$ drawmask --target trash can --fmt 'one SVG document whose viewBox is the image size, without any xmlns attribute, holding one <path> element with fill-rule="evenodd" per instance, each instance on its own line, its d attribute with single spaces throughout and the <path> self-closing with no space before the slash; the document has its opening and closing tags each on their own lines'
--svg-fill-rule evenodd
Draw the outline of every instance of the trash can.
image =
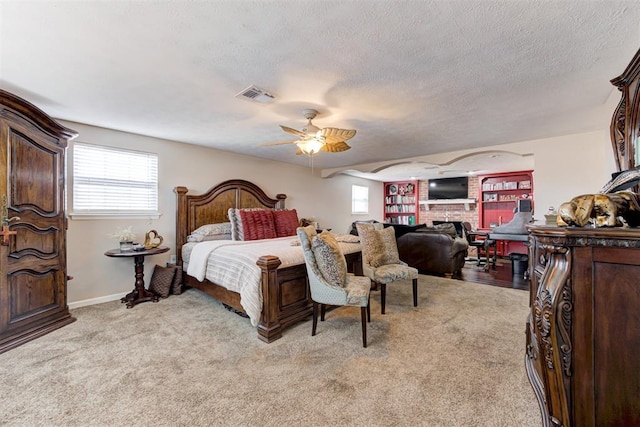
<svg viewBox="0 0 640 427">
<path fill-rule="evenodd" d="M 524 276 L 526 274 L 528 266 L 528 254 L 513 253 L 509 255 L 509 257 L 512 263 L 512 275 L 520 275 Z"/>
</svg>

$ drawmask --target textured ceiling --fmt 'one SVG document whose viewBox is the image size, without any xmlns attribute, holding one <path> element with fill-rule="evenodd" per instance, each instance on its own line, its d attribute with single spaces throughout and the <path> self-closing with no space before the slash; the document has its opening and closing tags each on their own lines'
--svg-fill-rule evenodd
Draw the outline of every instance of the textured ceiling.
<svg viewBox="0 0 640 427">
<path fill-rule="evenodd" d="M 322 153 L 314 158 L 315 169 L 346 167 L 357 170 L 356 165 L 603 129 L 603 105 L 614 89 L 608 80 L 620 74 L 640 45 L 640 1 L 546 1 L 490 0 L 459 1 L 84 1 L 0 1 L 0 83 L 3 88 L 26 98 L 56 118 L 226 150 L 306 166 L 310 160 L 295 154 L 295 146 L 263 147 L 259 144 L 289 139 L 278 124 L 300 129 L 306 123 L 301 110 L 314 107 L 322 113 L 313 121 L 317 126 L 357 129 L 348 152 Z M 277 100 L 267 106 L 238 99 L 234 96 L 251 84 L 273 93 Z"/>
</svg>

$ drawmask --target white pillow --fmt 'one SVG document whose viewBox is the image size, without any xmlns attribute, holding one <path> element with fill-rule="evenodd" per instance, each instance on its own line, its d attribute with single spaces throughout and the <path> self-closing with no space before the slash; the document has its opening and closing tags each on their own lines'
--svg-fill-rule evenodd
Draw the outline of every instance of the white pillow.
<svg viewBox="0 0 640 427">
<path fill-rule="evenodd" d="M 199 234 L 194 234 L 187 236 L 187 242 L 197 242 L 217 240 L 231 240 L 231 233 L 226 233 L 228 234 L 221 234 L 211 235 L 207 236 Z"/>
<path fill-rule="evenodd" d="M 231 234 L 231 229 L 232 227 L 230 222 L 225 222 L 223 223 L 207 224 L 200 227 L 195 230 L 190 234 L 194 235 L 198 235 L 207 236 L 227 234 Z"/>
</svg>

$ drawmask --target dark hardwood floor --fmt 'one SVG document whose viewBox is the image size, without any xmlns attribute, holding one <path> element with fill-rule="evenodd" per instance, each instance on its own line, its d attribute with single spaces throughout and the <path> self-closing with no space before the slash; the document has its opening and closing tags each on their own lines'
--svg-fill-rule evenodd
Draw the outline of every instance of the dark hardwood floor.
<svg viewBox="0 0 640 427">
<path fill-rule="evenodd" d="M 462 279 L 470 282 L 489 285 L 524 290 L 529 291 L 529 280 L 524 278 L 524 274 L 512 274 L 512 264 L 509 258 L 498 258 L 495 270 L 491 268 L 485 273 L 484 266 L 477 266 L 475 259 L 468 260 L 462 270 Z"/>
</svg>

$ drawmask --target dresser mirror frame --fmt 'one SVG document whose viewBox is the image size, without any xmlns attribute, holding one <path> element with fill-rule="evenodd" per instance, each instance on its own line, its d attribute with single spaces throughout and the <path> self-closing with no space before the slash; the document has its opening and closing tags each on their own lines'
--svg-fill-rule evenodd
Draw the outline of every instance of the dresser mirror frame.
<svg viewBox="0 0 640 427">
<path fill-rule="evenodd" d="M 610 132 L 616 166 L 618 172 L 634 168 L 640 165 L 640 50 L 638 50 L 624 72 L 619 76 L 611 80 L 611 83 L 621 91 L 622 96 L 613 116 L 610 127 Z"/>
</svg>

